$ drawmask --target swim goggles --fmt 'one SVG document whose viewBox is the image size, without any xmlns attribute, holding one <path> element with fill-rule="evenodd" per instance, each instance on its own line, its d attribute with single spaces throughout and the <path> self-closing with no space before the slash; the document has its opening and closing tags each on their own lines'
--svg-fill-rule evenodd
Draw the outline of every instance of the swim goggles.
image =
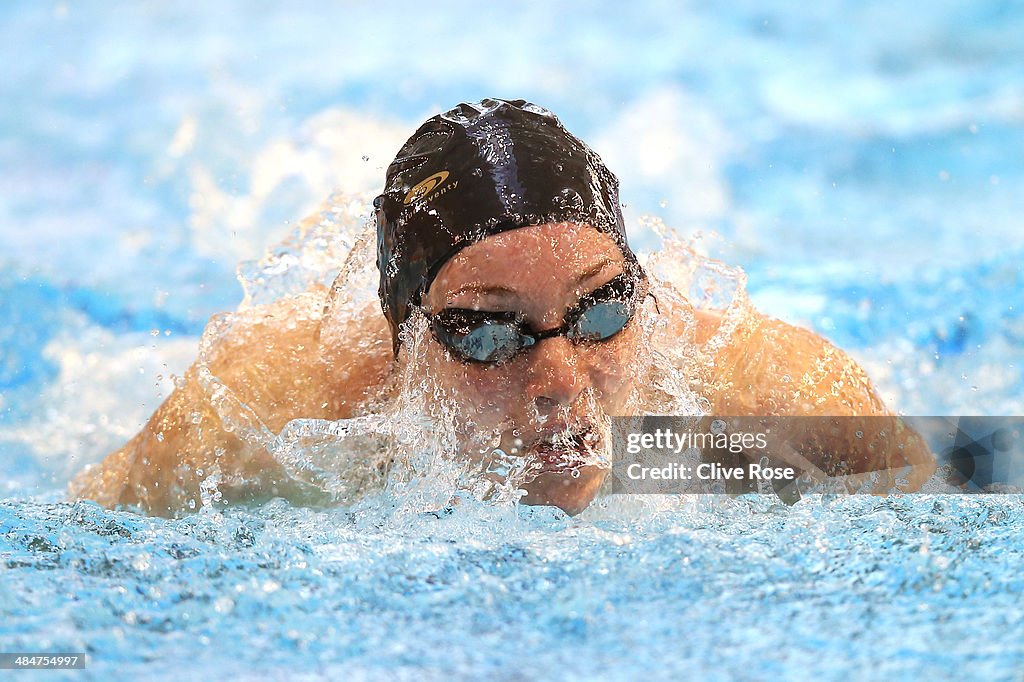
<svg viewBox="0 0 1024 682">
<path fill-rule="evenodd" d="M 622 331 L 633 317 L 641 297 L 640 292 L 647 284 L 646 276 L 638 266 L 634 266 L 581 298 L 567 313 L 560 327 L 544 331 L 535 331 L 526 323 L 522 313 L 507 311 L 484 311 L 454 308 L 447 308 L 435 314 L 425 311 L 434 337 L 456 357 L 467 362 L 494 364 L 506 362 L 541 340 L 558 336 L 565 336 L 575 343 L 597 342 L 609 339 Z"/>
</svg>

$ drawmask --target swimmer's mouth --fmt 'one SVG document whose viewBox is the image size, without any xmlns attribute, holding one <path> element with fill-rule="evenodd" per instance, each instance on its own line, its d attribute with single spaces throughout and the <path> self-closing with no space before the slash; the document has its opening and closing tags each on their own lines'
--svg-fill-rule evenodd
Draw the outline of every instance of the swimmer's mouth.
<svg viewBox="0 0 1024 682">
<path fill-rule="evenodd" d="M 590 427 L 574 432 L 560 431 L 546 436 L 531 446 L 527 451 L 535 457 L 540 473 L 557 473 L 568 472 L 593 462 L 593 454 L 601 449 L 602 443 L 600 433 Z"/>
</svg>

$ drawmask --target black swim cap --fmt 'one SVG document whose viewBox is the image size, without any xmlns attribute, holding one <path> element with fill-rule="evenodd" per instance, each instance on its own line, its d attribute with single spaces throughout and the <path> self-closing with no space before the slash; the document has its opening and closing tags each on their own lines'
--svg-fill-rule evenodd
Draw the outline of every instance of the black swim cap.
<svg viewBox="0 0 1024 682">
<path fill-rule="evenodd" d="M 568 132 L 552 112 L 523 100 L 485 99 L 478 103 L 464 104 L 428 120 L 409 138 L 387 170 L 385 190 L 374 201 L 377 222 L 379 294 L 383 311 L 390 325 L 396 357 L 399 349 L 399 329 L 445 262 L 463 248 L 490 235 L 528 225 L 561 222 L 586 223 L 614 237 L 628 261 L 637 262 L 628 244 L 618 197 L 618 180 L 588 146 Z"/>
</svg>

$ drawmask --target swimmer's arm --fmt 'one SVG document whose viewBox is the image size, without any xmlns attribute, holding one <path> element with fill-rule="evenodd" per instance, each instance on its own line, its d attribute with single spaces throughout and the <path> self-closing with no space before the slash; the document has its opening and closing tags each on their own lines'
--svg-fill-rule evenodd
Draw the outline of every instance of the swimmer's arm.
<svg viewBox="0 0 1024 682">
<path fill-rule="evenodd" d="M 218 473 L 233 479 L 245 479 L 259 464 L 259 454 L 248 453 L 241 438 L 225 430 L 222 422 L 209 403 L 196 377 L 196 366 L 186 373 L 184 385 L 174 390 L 135 437 L 101 462 L 86 469 L 70 485 L 69 493 L 72 499 L 90 499 L 110 509 L 119 505 L 135 507 L 148 514 L 172 516 L 181 511 L 198 509 L 201 505 L 201 484 L 206 477 Z"/>
<path fill-rule="evenodd" d="M 276 434 L 292 418 L 346 419 L 368 391 L 381 381 L 390 355 L 390 338 L 378 307 L 370 306 L 349 323 L 351 333 L 342 336 L 350 340 L 325 349 L 321 347 L 319 318 L 301 313 L 306 309 L 293 298 L 234 315 L 231 326 L 213 347 L 207 367 L 238 403 L 247 407 L 267 433 Z M 198 362 L 187 371 L 183 385 L 175 390 L 129 443 L 83 473 L 70 486 L 71 497 L 95 500 L 104 506 L 134 505 L 151 514 L 170 515 L 200 507 L 202 481 L 217 470 L 223 482 L 218 489 L 230 502 L 278 495 L 301 501 L 311 492 L 287 476 L 280 465 L 235 423 L 227 426 L 201 379 L 202 365 Z M 221 324 L 225 318 L 216 315 L 211 324 Z"/>
<path fill-rule="evenodd" d="M 725 347 L 718 359 L 718 372 L 713 379 L 713 414 L 735 416 L 814 416 L 820 419 L 802 422 L 790 441 L 799 455 L 828 475 L 853 474 L 911 466 L 904 491 L 918 489 L 935 471 L 935 459 L 922 438 L 888 411 L 875 392 L 864 370 L 844 352 L 813 332 L 759 315 L 752 327 L 734 336 L 737 341 Z M 826 416 L 860 416 L 874 419 L 829 421 Z M 713 320 L 705 320 L 709 329 Z"/>
</svg>

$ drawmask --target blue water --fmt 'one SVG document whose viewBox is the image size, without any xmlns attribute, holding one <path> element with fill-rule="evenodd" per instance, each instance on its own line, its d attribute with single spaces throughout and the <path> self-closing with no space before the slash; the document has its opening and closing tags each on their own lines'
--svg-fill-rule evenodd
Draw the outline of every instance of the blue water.
<svg viewBox="0 0 1024 682">
<path fill-rule="evenodd" d="M 457 102 L 491 96 L 530 98 L 554 110 L 619 173 L 633 243 L 642 251 L 659 243 L 639 217 L 654 214 L 684 234 L 704 232 L 707 252 L 745 267 L 753 300 L 764 311 L 822 332 L 862 361 L 890 405 L 908 414 L 1023 414 L 1024 262 L 1024 3 L 856 3 L 678 5 L 674 3 L 525 3 L 511 12 L 478 3 L 81 3 L 10 2 L 0 9 L 0 480 L 0 650 L 88 650 L 89 668 L 70 677 L 468 678 L 1019 678 L 1024 668 L 1019 539 L 1024 529 L 1021 496 L 810 499 L 788 509 L 769 500 L 682 500 L 676 508 L 645 509 L 612 500 L 573 520 L 549 510 L 464 509 L 444 519 L 372 506 L 316 512 L 275 503 L 166 522 L 62 500 L 68 478 L 133 435 L 192 360 L 207 317 L 241 301 L 234 268 L 281 240 L 295 222 L 333 190 L 374 191 L 396 148 L 423 118 Z"/>
</svg>

